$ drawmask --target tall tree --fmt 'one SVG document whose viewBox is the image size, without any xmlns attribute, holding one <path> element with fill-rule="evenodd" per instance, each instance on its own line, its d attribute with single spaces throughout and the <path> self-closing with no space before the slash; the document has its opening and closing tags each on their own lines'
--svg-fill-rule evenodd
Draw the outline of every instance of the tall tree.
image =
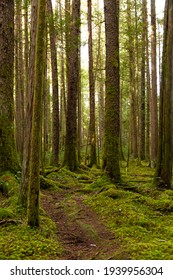
<svg viewBox="0 0 173 280">
<path fill-rule="evenodd" d="M 35 61 L 36 39 L 36 33 L 37 19 L 38 5 L 38 1 L 36 0 L 32 0 L 31 5 L 31 27 L 30 46 L 29 59 L 28 80 L 28 94 L 26 100 L 26 112 L 24 126 L 24 145 L 23 152 L 22 165 L 22 169 L 20 187 L 19 198 L 19 202 L 23 207 L 27 207 L 28 191 L 29 181 L 30 159 L 30 149 L 31 145 L 30 138 L 31 140 L 32 120 L 32 113 L 33 105 L 32 107 L 34 92 L 34 81 L 35 65 Z"/>
<path fill-rule="evenodd" d="M 79 54 L 79 43 L 80 21 L 80 0 L 73 0 L 72 5 L 72 20 L 69 34 L 68 43 L 68 50 L 67 81 L 68 85 L 67 94 L 67 106 L 66 129 L 66 138 L 65 147 L 64 164 L 72 171 L 76 170 L 78 166 L 77 147 L 77 120 L 76 122 L 77 116 L 77 96 L 79 81 L 79 60 L 78 62 L 79 57 L 78 52 Z"/>
<path fill-rule="evenodd" d="M 141 57 L 141 89 L 140 108 L 140 137 L 140 154 L 141 160 L 144 160 L 145 158 L 145 145 L 146 135 L 145 130 L 146 110 L 145 106 L 146 102 L 146 96 L 145 91 L 146 86 L 145 86 L 146 64 L 146 4 L 147 6 L 146 0 L 143 0 L 142 3 L 142 23 L 143 27 L 142 34 L 142 45 L 141 52 L 142 50 Z"/>
<path fill-rule="evenodd" d="M 150 140 L 150 108 L 151 102 L 150 104 L 151 96 L 151 82 L 150 67 L 150 63 L 149 46 L 148 29 L 149 29 L 148 22 L 148 17 L 147 6 L 145 7 L 146 9 L 145 15 L 146 17 L 146 71 L 147 89 L 147 93 L 146 112 L 147 110 L 146 115 L 146 161 L 147 159 L 150 163 L 150 149 L 151 145 Z"/>
<path fill-rule="evenodd" d="M 56 41 L 55 36 L 54 19 L 53 15 L 52 2 L 51 0 L 47 0 L 47 7 L 49 15 L 49 23 L 50 43 L 51 58 L 52 78 L 52 93 L 53 97 L 52 122 L 52 161 L 53 165 L 57 166 L 58 165 L 59 155 L 59 98 L 58 77 L 57 60 Z"/>
<path fill-rule="evenodd" d="M 172 46 L 173 38 L 173 0 L 166 0 L 165 8 L 164 31 L 163 56 L 161 84 L 160 95 L 160 108 L 159 137 L 159 141 L 158 158 L 156 171 L 156 175 L 155 179 L 158 184 L 165 188 L 171 188 L 172 174 L 172 144 L 173 140 L 172 135 L 173 124 L 172 126 L 173 110 L 173 79 L 172 81 L 173 73 L 173 44 Z"/>
<path fill-rule="evenodd" d="M 1 173 L 7 170 L 15 172 L 19 169 L 18 160 L 15 143 L 14 136 L 14 110 L 13 89 L 14 67 L 14 0 L 1 0 L 0 3 L 0 173 Z"/>
<path fill-rule="evenodd" d="M 63 19 L 62 6 L 62 2 L 59 2 L 59 23 L 61 28 L 60 29 L 60 142 L 61 148 L 63 144 L 64 146 L 65 133 L 65 129 L 66 129 L 65 125 L 66 113 L 66 92 L 65 73 L 65 54 L 64 37 L 65 39 L 64 32 Z M 66 24 L 68 23 L 65 20 Z M 67 30 L 67 25 L 66 28 Z"/>
<path fill-rule="evenodd" d="M 90 122 L 89 127 L 90 145 L 91 149 L 90 154 L 90 166 L 92 166 L 96 164 L 97 163 L 96 148 L 96 141 L 95 122 L 95 83 L 94 79 L 93 62 L 93 53 L 92 34 L 92 5 L 91 0 L 89 0 L 87 1 L 88 5 L 88 40 L 89 60 L 89 82 L 90 102 Z"/>
<path fill-rule="evenodd" d="M 127 10 L 128 30 L 128 49 L 129 57 L 130 85 L 130 103 L 131 107 L 130 118 L 131 138 L 132 154 L 134 158 L 137 158 L 138 154 L 138 133 L 137 114 L 137 108 L 138 104 L 136 96 L 135 73 L 135 68 L 134 64 L 135 58 L 135 40 L 133 32 L 132 20 L 131 3 L 129 0 L 127 0 Z"/>
<path fill-rule="evenodd" d="M 139 98 L 140 88 L 139 90 L 140 82 L 139 78 L 140 60 L 140 48 L 139 29 L 139 21 L 138 6 L 138 2 L 137 0 L 133 1 L 135 2 L 134 9 L 135 7 L 135 89 L 136 105 L 137 103 L 136 110 L 136 115 L 138 120 L 140 119 L 140 112 L 139 107 L 140 101 L 139 103 Z M 138 160 L 137 164 L 140 165 L 141 163 L 141 155 L 140 148 L 141 136 L 140 121 L 138 121 L 138 126 L 137 125 L 138 131 L 138 138 L 137 136 L 138 144 Z"/>
<path fill-rule="evenodd" d="M 24 44 L 23 43 L 23 34 L 22 30 L 23 26 L 22 7 L 22 0 L 17 0 L 16 3 L 16 7 L 15 28 L 15 79 L 15 111 L 15 123 L 16 131 L 15 129 L 16 135 L 17 151 L 18 151 L 20 158 L 21 163 L 22 161 L 23 152 L 24 134 L 24 116 L 25 84 L 24 86 L 25 76 L 24 65 L 23 48 Z"/>
<path fill-rule="evenodd" d="M 151 106 L 151 162 L 154 167 L 155 165 L 157 153 L 158 139 L 158 118 L 157 99 L 157 72 L 156 45 L 156 19 L 155 4 L 155 0 L 151 0 L 151 58 L 152 78 L 152 87 Z"/>
<path fill-rule="evenodd" d="M 38 5 L 38 16 L 37 25 L 36 48 L 36 61 L 34 83 L 34 89 L 33 110 L 32 125 L 31 142 L 31 146 L 30 169 L 29 185 L 28 206 L 28 211 L 27 213 L 28 225 L 33 226 L 39 226 L 39 199 L 40 177 L 40 171 L 41 149 L 41 140 L 42 118 L 42 100 L 43 88 L 44 66 L 44 62 L 45 54 L 44 56 L 45 28 L 45 18 L 46 4 L 46 0 L 39 0 Z"/>
<path fill-rule="evenodd" d="M 105 110 L 104 101 L 104 92 L 105 94 L 104 87 L 105 82 L 104 77 L 105 54 L 104 45 L 104 41 L 102 37 L 103 31 L 102 26 L 103 28 L 103 16 L 101 12 L 99 10 L 98 15 L 98 21 L 96 22 L 97 26 L 97 35 L 96 35 L 98 39 L 97 42 L 97 55 L 95 65 L 96 72 L 95 73 L 95 82 L 97 83 L 98 95 L 98 143 L 98 150 L 99 154 L 101 152 L 102 153 L 103 144 L 104 130 L 104 108 Z M 98 156 L 98 162 L 99 160 L 99 155 Z M 98 7 L 99 5 L 99 0 L 98 2 Z"/>
<path fill-rule="evenodd" d="M 119 101 L 120 93 L 119 58 L 119 0 L 105 0 L 104 3 L 105 21 L 106 43 L 106 81 L 105 116 L 105 134 L 104 153 L 103 166 L 112 180 L 116 182 L 120 181 L 119 153 L 119 132 L 120 128 L 119 117 Z"/>
</svg>

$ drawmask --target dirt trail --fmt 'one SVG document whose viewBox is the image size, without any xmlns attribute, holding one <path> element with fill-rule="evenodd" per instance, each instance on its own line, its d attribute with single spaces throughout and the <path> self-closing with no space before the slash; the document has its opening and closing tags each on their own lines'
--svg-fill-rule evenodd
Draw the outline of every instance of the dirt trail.
<svg viewBox="0 0 173 280">
<path fill-rule="evenodd" d="M 86 205 L 84 204 L 82 195 L 76 192 L 68 190 L 64 190 L 60 192 L 49 190 L 43 190 L 43 195 L 41 200 L 42 206 L 47 213 L 57 225 L 57 239 L 61 242 L 63 249 L 62 259 L 75 260 L 79 260 L 110 259 L 114 255 L 116 251 L 119 246 L 119 242 L 115 238 L 111 232 L 99 221 L 99 217 Z"/>
</svg>

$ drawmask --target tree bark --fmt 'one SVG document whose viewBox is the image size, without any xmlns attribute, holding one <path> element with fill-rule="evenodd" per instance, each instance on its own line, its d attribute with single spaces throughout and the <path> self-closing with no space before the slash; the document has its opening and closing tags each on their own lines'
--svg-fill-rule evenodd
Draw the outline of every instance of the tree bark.
<svg viewBox="0 0 173 280">
<path fill-rule="evenodd" d="M 142 49 L 141 60 L 141 89 L 140 108 L 140 136 L 141 134 L 140 141 L 140 154 L 141 160 L 145 160 L 145 147 L 146 149 L 145 142 L 146 138 L 145 127 L 145 120 L 146 116 L 145 112 L 146 110 L 145 106 L 146 100 L 146 94 L 145 90 L 146 86 L 145 79 L 146 81 L 146 66 L 145 68 L 146 62 L 146 0 L 143 0 L 142 3 L 142 23 L 143 27 L 142 34 L 142 46 L 141 51 Z"/>
<path fill-rule="evenodd" d="M 90 167 L 97 164 L 96 147 L 96 141 L 95 122 L 95 85 L 93 67 L 93 53 L 92 34 L 92 7 L 91 0 L 89 0 L 87 1 L 88 5 L 88 40 L 89 60 L 89 83 L 90 103 L 90 122 L 89 126 L 90 146 Z"/>
<path fill-rule="evenodd" d="M 78 59 L 79 57 L 78 52 L 79 54 L 79 43 L 80 21 L 80 0 L 73 0 L 72 7 L 72 19 L 71 26 L 69 34 L 68 43 L 68 57 L 67 81 L 68 85 L 67 100 L 67 107 L 66 130 L 66 138 L 65 147 L 64 164 L 69 170 L 73 171 L 78 168 L 77 149 L 77 96 L 79 81 L 79 68 L 78 70 L 79 63 Z"/>
<path fill-rule="evenodd" d="M 1 0 L 0 3 L 0 173 L 6 171 L 17 172 L 19 169 L 18 159 L 17 155 L 15 142 L 14 137 L 14 110 L 13 89 L 14 67 L 14 0 Z"/>
<path fill-rule="evenodd" d="M 173 3 L 171 0 L 167 0 L 165 6 L 164 34 L 163 55 L 161 87 L 160 94 L 160 108 L 159 137 L 159 141 L 158 158 L 155 179 L 158 185 L 164 188 L 171 189 L 172 175 L 172 143 L 173 139 L 172 134 L 173 124 L 172 126 L 173 108 L 173 84 L 172 80 L 173 72 L 173 49 L 172 45 L 173 39 Z"/>
<path fill-rule="evenodd" d="M 105 21 L 106 43 L 106 81 L 105 116 L 105 140 L 103 166 L 111 179 L 116 182 L 120 181 L 119 153 L 119 133 L 120 129 L 119 110 L 120 87 L 119 58 L 119 1 L 111 0 L 104 0 Z"/>
<path fill-rule="evenodd" d="M 52 78 L 52 94 L 53 98 L 52 103 L 53 103 L 52 116 L 52 164 L 56 166 L 58 165 L 59 157 L 59 95 L 58 78 L 57 55 L 55 37 L 55 32 L 53 14 L 52 4 L 51 0 L 47 0 L 47 7 L 49 15 L 49 26 L 50 42 L 51 58 Z"/>
<path fill-rule="evenodd" d="M 45 38 L 44 40 L 45 30 L 45 18 L 46 4 L 46 0 L 39 0 L 38 5 L 38 18 L 37 25 L 36 48 L 36 63 L 35 70 L 34 89 L 33 112 L 32 123 L 31 146 L 30 168 L 29 187 L 28 204 L 28 208 L 27 215 L 28 225 L 32 227 L 35 226 L 39 226 L 39 201 L 40 179 L 40 171 L 41 149 L 41 141 L 42 119 L 42 105 L 43 85 L 44 63 L 44 46 Z"/>
<path fill-rule="evenodd" d="M 156 161 L 157 152 L 158 142 L 158 118 L 157 99 L 157 72 L 156 53 L 156 23 L 155 4 L 155 0 L 151 0 L 151 56 L 152 80 L 152 87 L 151 106 L 151 157 L 152 165 L 154 168 Z"/>
<path fill-rule="evenodd" d="M 38 9 L 38 1 L 36 0 L 32 0 L 31 7 L 31 26 L 30 47 L 29 59 L 28 80 L 28 91 L 26 111 L 24 126 L 24 146 L 23 150 L 22 169 L 20 187 L 19 198 L 19 202 L 22 206 L 26 208 L 27 207 L 28 193 L 29 181 L 30 159 L 30 153 L 31 145 L 30 138 L 31 140 L 32 120 L 33 103 L 34 89 L 34 84 L 35 62 L 36 40 L 37 13 Z"/>
</svg>

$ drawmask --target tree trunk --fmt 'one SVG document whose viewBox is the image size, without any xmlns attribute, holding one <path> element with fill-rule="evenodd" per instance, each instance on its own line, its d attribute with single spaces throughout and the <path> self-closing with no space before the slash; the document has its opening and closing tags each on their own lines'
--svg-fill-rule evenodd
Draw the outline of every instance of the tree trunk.
<svg viewBox="0 0 173 280">
<path fill-rule="evenodd" d="M 97 164 L 96 147 L 96 141 L 95 122 L 95 85 L 93 67 L 93 54 L 92 35 L 92 7 L 91 0 L 88 0 L 88 40 L 89 60 L 89 82 L 90 102 L 90 122 L 89 127 L 90 145 L 90 149 L 91 147 L 90 154 L 90 167 L 91 167 L 96 164 Z"/>
<path fill-rule="evenodd" d="M 127 10 L 128 26 L 128 30 L 129 42 L 128 46 L 129 58 L 130 80 L 130 110 L 131 108 L 130 117 L 131 126 L 130 124 L 131 131 L 132 147 L 132 154 L 134 158 L 137 158 L 138 154 L 138 140 L 137 136 L 138 136 L 137 116 L 137 106 L 138 106 L 136 98 L 135 76 L 135 68 L 134 64 L 135 58 L 135 47 L 134 36 L 132 30 L 132 26 L 131 9 L 131 5 L 129 0 L 127 0 Z"/>
<path fill-rule="evenodd" d="M 24 68 L 23 46 L 23 41 L 22 30 L 23 26 L 22 15 L 22 1 L 20 0 L 16 2 L 16 12 L 15 23 L 16 21 L 15 30 L 15 59 L 16 65 L 15 70 L 16 68 L 15 75 L 15 83 L 16 87 L 15 94 L 15 116 L 16 138 L 17 150 L 19 154 L 20 160 L 21 163 L 22 161 L 23 154 L 24 132 L 24 111 L 25 89 L 24 82 L 25 78 L 24 73 L 25 75 Z"/>
<path fill-rule="evenodd" d="M 120 84 L 119 61 L 119 0 L 104 0 L 105 21 L 106 43 L 106 87 L 105 110 L 105 140 L 104 153 L 103 166 L 112 180 L 116 182 L 120 181 L 119 153 L 119 129 L 120 131 L 119 112 Z"/>
<path fill-rule="evenodd" d="M 34 84 L 35 62 L 36 40 L 37 13 L 38 9 L 38 1 L 36 0 L 32 0 L 31 13 L 31 32 L 30 47 L 29 60 L 28 81 L 28 95 L 27 100 L 26 113 L 24 125 L 24 148 L 23 150 L 22 169 L 20 187 L 19 198 L 19 202 L 23 207 L 27 207 L 28 191 L 29 181 L 30 159 L 30 149 L 31 144 L 30 139 L 31 139 L 32 121 L 33 100 L 34 92 Z"/>
<path fill-rule="evenodd" d="M 68 66 L 67 77 L 68 88 L 67 105 L 66 131 L 65 155 L 64 156 L 64 165 L 66 165 L 68 169 L 72 171 L 76 170 L 78 166 L 77 151 L 77 96 L 79 81 L 79 68 L 78 70 L 79 63 L 78 59 L 79 57 L 78 52 L 79 54 L 79 43 L 80 21 L 80 0 L 73 0 L 72 7 L 72 21 L 68 41 L 68 52 L 68 62 L 67 68 Z"/>
<path fill-rule="evenodd" d="M 160 96 L 160 111 L 159 134 L 159 142 L 158 159 L 156 173 L 156 180 L 159 186 L 166 188 L 171 188 L 172 174 L 172 131 L 173 127 L 172 123 L 173 111 L 173 84 L 172 80 L 173 72 L 173 48 L 172 44 L 173 40 L 173 2 L 170 0 L 166 0 L 165 10 L 164 33 L 163 55 L 161 87 Z"/>
<path fill-rule="evenodd" d="M 151 106 L 151 156 L 152 166 L 154 167 L 155 165 L 157 153 L 158 139 L 158 120 L 157 97 L 157 72 L 156 53 L 156 23 L 155 4 L 155 0 L 151 0 L 151 55 L 152 79 L 152 87 Z"/>
<path fill-rule="evenodd" d="M 43 91 L 44 57 L 44 46 L 45 38 L 44 40 L 45 30 L 45 20 L 46 0 L 39 0 L 38 5 L 38 18 L 37 25 L 36 48 L 36 63 L 35 70 L 34 89 L 33 112 L 32 123 L 31 146 L 30 170 L 29 185 L 28 211 L 27 213 L 28 225 L 33 227 L 34 226 L 39 226 L 39 200 L 40 178 L 40 171 L 41 149 L 41 141 L 42 119 L 42 99 Z"/>
<path fill-rule="evenodd" d="M 150 149 L 151 145 L 150 140 L 151 140 L 150 133 L 150 114 L 151 110 L 150 106 L 151 94 L 151 85 L 150 65 L 149 58 L 150 60 L 149 51 L 149 46 L 148 29 L 148 19 L 147 6 L 146 9 L 146 15 L 145 13 L 146 19 L 146 71 L 147 89 L 147 100 L 146 104 L 147 108 L 146 113 L 146 160 L 148 160 L 150 165 Z"/>
<path fill-rule="evenodd" d="M 13 89 L 14 67 L 14 1 L 1 0 L 0 3 L 0 173 L 8 170 L 12 172 L 16 172 L 19 170 L 18 159 L 17 155 L 15 142 L 14 137 L 14 110 Z"/>
<path fill-rule="evenodd" d="M 57 59 L 57 55 L 55 37 L 55 32 L 53 16 L 52 4 L 51 0 L 47 0 L 47 7 L 50 18 L 49 19 L 49 24 L 50 42 L 51 58 L 52 78 L 52 94 L 53 98 L 52 103 L 53 103 L 52 116 L 52 164 L 56 166 L 58 165 L 59 157 L 59 95 L 58 90 L 59 92 L 58 85 L 58 78 Z"/>
<path fill-rule="evenodd" d="M 145 160 L 145 135 L 145 116 L 146 118 L 145 109 L 146 98 L 145 89 L 145 82 L 146 78 L 145 74 L 146 74 L 145 68 L 146 70 L 145 64 L 146 66 L 146 0 L 143 0 L 142 3 L 142 22 L 143 26 L 142 35 L 142 45 L 141 52 L 142 50 L 141 59 L 141 89 L 140 108 L 140 136 L 141 134 L 140 141 L 140 154 L 141 160 Z"/>
</svg>

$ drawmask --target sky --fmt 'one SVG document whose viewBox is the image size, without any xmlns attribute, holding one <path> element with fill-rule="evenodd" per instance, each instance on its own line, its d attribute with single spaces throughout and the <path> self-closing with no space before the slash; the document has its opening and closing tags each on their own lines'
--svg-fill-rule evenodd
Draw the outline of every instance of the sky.
<svg viewBox="0 0 173 280">
<path fill-rule="evenodd" d="M 162 17 L 163 12 L 165 4 L 165 0 L 155 0 L 156 7 L 156 11 L 157 17 Z M 103 5 L 104 0 L 97 0 L 100 4 L 100 6 L 104 6 Z M 55 6 L 55 4 L 56 0 L 52 0 L 53 6 Z M 82 2 L 86 4 L 87 2 L 87 0 L 82 0 Z M 150 8 L 150 0 L 148 0 L 148 4 Z"/>
<path fill-rule="evenodd" d="M 165 0 L 155 0 L 156 6 L 156 12 L 157 16 L 161 17 L 159 16 L 162 15 L 164 8 L 165 4 Z"/>
</svg>

